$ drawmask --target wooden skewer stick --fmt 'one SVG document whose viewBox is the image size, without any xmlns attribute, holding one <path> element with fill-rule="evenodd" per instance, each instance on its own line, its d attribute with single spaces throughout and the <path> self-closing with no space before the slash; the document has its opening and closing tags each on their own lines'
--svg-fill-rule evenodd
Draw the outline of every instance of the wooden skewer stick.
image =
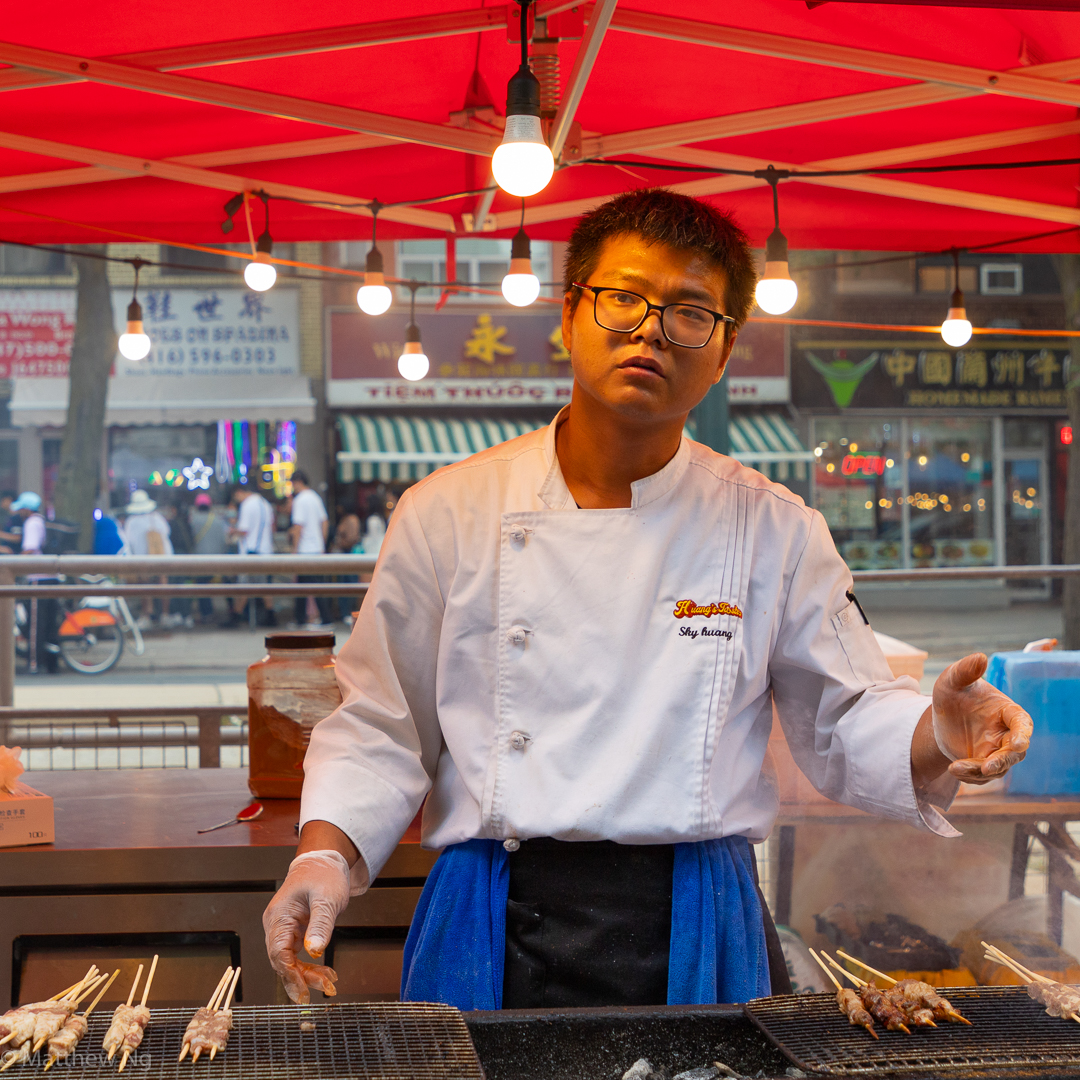
<svg viewBox="0 0 1080 1080">
<path fill-rule="evenodd" d="M 96 965 L 91 965 L 83 979 L 63 995 L 57 1000 L 66 1001 L 78 996 L 82 989 L 97 976 L 98 972 Z"/>
<path fill-rule="evenodd" d="M 57 1001 L 65 997 L 79 986 L 82 980 L 73 984 L 64 990 L 50 997 L 45 1000 L 52 1001 Z"/>
<path fill-rule="evenodd" d="M 844 990 L 841 984 L 836 978 L 828 967 L 817 953 L 813 949 L 809 949 L 811 955 L 834 985 L 838 991 Z"/>
<path fill-rule="evenodd" d="M 986 951 L 984 958 L 1005 966 L 1029 982 L 1039 982 L 1043 984 L 1054 984 L 1054 980 L 1032 971 L 1020 964 L 1002 950 L 982 940 L 981 943 Z M 1063 1014 L 1065 1017 L 1080 1023 L 1080 1014 L 1074 1013 Z"/>
<path fill-rule="evenodd" d="M 233 969 L 229 965 L 219 981 L 207 1004 L 207 1009 L 214 1009 L 216 1001 L 231 977 Z"/>
<path fill-rule="evenodd" d="M 134 999 L 137 987 L 142 975 L 144 968 L 144 964 L 139 964 L 136 975 L 131 988 L 125 1005 L 130 1008 Z M 108 1053 L 107 1061 L 111 1062 L 118 1048 L 115 1048 Z"/>
<path fill-rule="evenodd" d="M 230 1008 L 233 995 L 236 989 L 241 972 L 241 968 L 238 966 L 234 973 L 228 994 L 223 1007 L 225 1011 Z"/>
<path fill-rule="evenodd" d="M 877 978 L 884 980 L 889 986 L 896 985 L 897 980 L 874 968 L 862 961 L 846 953 L 843 949 L 837 948 L 837 954 L 842 957 L 857 964 L 857 965 Z"/>
<path fill-rule="evenodd" d="M 195 1050 L 192 1056 L 192 1064 L 194 1065 L 198 1060 L 201 1054 L 201 1048 Z"/>
<path fill-rule="evenodd" d="M 854 975 L 836 961 L 828 954 L 822 951 L 822 955 L 829 964 L 847 978 L 857 987 L 861 989 L 868 985 L 867 982 Z"/>
<path fill-rule="evenodd" d="M 125 1050 L 120 1064 L 117 1072 L 123 1072 L 126 1065 L 131 1055 L 132 1051 L 130 1050 Z"/>
<path fill-rule="evenodd" d="M 101 1000 L 104 995 L 109 989 L 120 973 L 120 969 L 116 969 L 105 985 L 101 989 L 91 1003 L 85 1010 L 83 1015 L 84 1019 L 89 1017 Z"/>
<path fill-rule="evenodd" d="M 87 986 L 75 1001 L 76 1006 L 96 991 L 108 978 L 107 973 L 101 973 Z"/>
<path fill-rule="evenodd" d="M 145 1008 L 147 1001 L 151 986 L 156 970 L 159 958 L 158 954 L 155 954 L 145 983 L 142 998 L 140 1004 Z"/>
</svg>

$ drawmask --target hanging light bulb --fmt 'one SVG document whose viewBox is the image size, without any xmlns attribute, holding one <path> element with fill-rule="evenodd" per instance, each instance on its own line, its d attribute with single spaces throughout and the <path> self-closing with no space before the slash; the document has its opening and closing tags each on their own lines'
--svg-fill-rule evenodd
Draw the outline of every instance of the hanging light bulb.
<svg viewBox="0 0 1080 1080">
<path fill-rule="evenodd" d="M 506 116 L 503 140 L 492 156 L 492 173 L 497 184 L 509 194 L 520 197 L 535 195 L 546 187 L 554 172 L 554 158 L 544 139 L 540 116 L 540 83 L 528 66 L 528 0 L 520 0 L 521 65 L 508 83 Z"/>
<path fill-rule="evenodd" d="M 392 302 L 392 292 L 385 284 L 383 257 L 376 245 L 377 214 L 381 204 L 372 203 L 373 226 L 372 246 L 367 255 L 363 285 L 358 289 L 356 298 L 359 308 L 368 315 L 377 316 L 387 312 Z"/>
<path fill-rule="evenodd" d="M 963 347 L 972 337 L 973 327 L 966 314 L 963 294 L 959 287 L 959 250 L 954 248 L 954 287 L 947 315 L 941 326 L 941 336 L 946 344 L 955 348 Z"/>
<path fill-rule="evenodd" d="M 409 282 L 411 292 L 410 305 L 410 321 L 406 329 L 406 338 L 403 352 L 398 359 L 398 369 L 401 376 L 410 381 L 419 381 L 426 376 L 430 368 L 430 362 L 422 347 L 419 328 L 415 321 L 415 298 L 418 282 Z"/>
<path fill-rule="evenodd" d="M 151 348 L 151 339 L 144 331 L 142 310 L 137 298 L 138 276 L 143 260 L 137 258 L 131 261 L 135 271 L 135 281 L 132 300 L 128 307 L 127 316 L 127 331 L 118 338 L 118 349 L 123 357 L 131 361 L 138 361 L 147 358 Z"/>
<path fill-rule="evenodd" d="M 253 260 L 245 267 L 244 276 L 246 284 L 254 291 L 265 292 L 276 283 L 277 271 L 270 258 L 273 242 L 269 232 L 269 197 L 263 192 L 258 192 L 259 196 L 263 199 L 266 215 L 264 231 L 257 242 Z M 248 224 L 250 236 L 250 215 L 248 215 Z M 245 210 L 248 204 L 245 199 Z"/>
<path fill-rule="evenodd" d="M 771 165 L 760 173 L 772 187 L 774 214 L 774 230 L 767 239 L 765 273 L 758 281 L 755 292 L 756 301 L 761 309 L 769 314 L 780 315 L 790 311 L 798 298 L 798 288 L 790 276 L 788 262 L 788 242 L 779 227 L 777 184 L 780 177 L 779 171 Z"/>
<path fill-rule="evenodd" d="M 525 307 L 531 305 L 538 297 L 540 290 L 540 281 L 532 271 L 530 240 L 524 229 L 524 200 L 522 200 L 522 224 L 512 241 L 511 256 L 509 271 L 502 279 L 501 290 L 505 299 L 511 304 L 517 307 Z"/>
</svg>

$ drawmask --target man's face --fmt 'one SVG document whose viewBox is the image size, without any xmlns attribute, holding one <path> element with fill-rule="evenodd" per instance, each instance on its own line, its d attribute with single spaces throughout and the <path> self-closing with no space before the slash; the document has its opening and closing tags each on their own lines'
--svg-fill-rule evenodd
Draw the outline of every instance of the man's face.
<svg viewBox="0 0 1080 1080">
<path fill-rule="evenodd" d="M 707 346 L 695 350 L 671 344 L 663 334 L 658 313 L 652 310 L 642 325 L 630 333 L 613 332 L 600 327 L 594 319 L 594 294 L 587 290 L 573 290 L 580 295 L 576 311 L 571 311 L 571 293 L 563 301 L 563 340 L 571 355 L 577 393 L 583 393 L 625 418 L 652 422 L 684 416 L 704 397 L 710 387 L 720 379 L 734 343 L 735 332 L 724 333 L 724 324 L 718 324 Z M 609 238 L 586 284 L 627 289 L 660 306 L 683 301 L 725 314 L 726 275 L 700 256 L 659 244 L 649 244 L 641 236 L 630 234 Z"/>
</svg>

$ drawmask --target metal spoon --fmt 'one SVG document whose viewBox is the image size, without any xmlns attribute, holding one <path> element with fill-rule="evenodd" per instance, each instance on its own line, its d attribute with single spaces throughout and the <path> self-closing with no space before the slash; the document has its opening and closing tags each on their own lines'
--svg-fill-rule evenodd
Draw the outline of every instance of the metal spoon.
<svg viewBox="0 0 1080 1080">
<path fill-rule="evenodd" d="M 258 802 L 254 802 L 243 809 L 233 818 L 211 827 L 203 829 L 197 830 L 197 834 L 205 834 L 234 824 L 253 821 L 262 815 L 264 808 L 262 804 Z"/>
</svg>

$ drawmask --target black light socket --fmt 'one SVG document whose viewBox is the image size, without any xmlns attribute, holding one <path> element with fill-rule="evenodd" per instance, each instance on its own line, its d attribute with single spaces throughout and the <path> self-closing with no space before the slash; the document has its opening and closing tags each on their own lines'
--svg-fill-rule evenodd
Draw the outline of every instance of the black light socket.
<svg viewBox="0 0 1080 1080">
<path fill-rule="evenodd" d="M 506 115 L 528 115 L 541 117 L 540 104 L 541 91 L 540 82 L 528 67 L 523 65 L 508 81 Z"/>
<path fill-rule="evenodd" d="M 421 340 L 419 327 L 415 322 L 411 322 L 406 326 L 405 339 L 406 343 L 414 342 L 419 343 Z"/>
<path fill-rule="evenodd" d="M 766 262 L 788 262 L 788 243 L 785 237 L 779 229 L 775 228 L 768 238 L 766 249 Z"/>
<path fill-rule="evenodd" d="M 531 248 L 530 239 L 522 226 L 518 231 L 513 238 L 512 242 L 511 255 L 511 259 L 531 259 Z"/>
<path fill-rule="evenodd" d="M 964 308 L 964 299 L 962 290 L 958 288 L 953 291 L 951 298 L 950 307 L 953 308 Z"/>
<path fill-rule="evenodd" d="M 382 253 L 377 247 L 373 246 L 369 251 L 366 258 L 365 271 L 371 273 L 383 273 L 384 269 L 384 263 Z"/>
<path fill-rule="evenodd" d="M 143 315 L 141 306 L 137 300 L 133 299 L 128 306 L 127 313 L 127 322 L 143 322 Z"/>
<path fill-rule="evenodd" d="M 272 253 L 273 241 L 267 229 L 258 239 L 256 245 L 256 251 L 268 254 Z"/>
</svg>

